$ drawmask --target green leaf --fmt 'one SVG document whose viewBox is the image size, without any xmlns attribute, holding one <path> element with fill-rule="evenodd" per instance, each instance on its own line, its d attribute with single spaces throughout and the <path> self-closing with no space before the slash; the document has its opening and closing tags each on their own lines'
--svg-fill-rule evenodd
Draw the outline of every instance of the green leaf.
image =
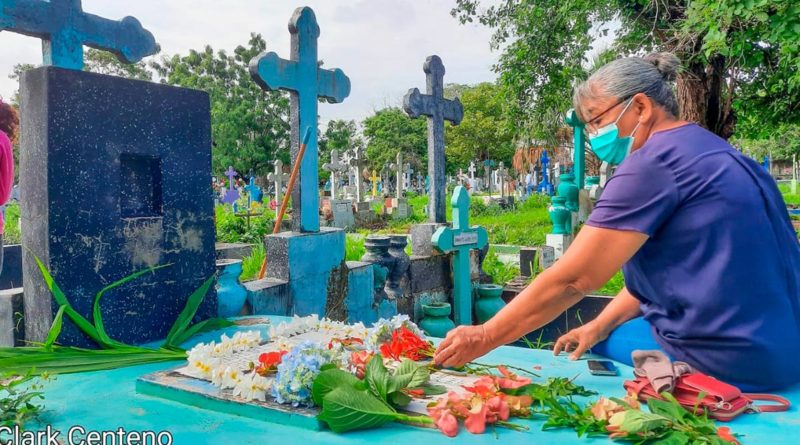
<svg viewBox="0 0 800 445">
<path fill-rule="evenodd" d="M 322 406 L 324 397 L 335 389 L 345 386 L 354 386 L 361 381 L 351 374 L 340 369 L 334 368 L 322 371 L 314 380 L 312 386 L 312 399 L 317 406 Z"/>
<path fill-rule="evenodd" d="M 446 394 L 448 391 L 446 387 L 442 385 L 436 385 L 426 384 L 419 387 L 418 388 L 424 391 L 425 396 L 432 396 Z"/>
<path fill-rule="evenodd" d="M 223 318 L 212 318 L 200 322 L 193 325 L 187 329 L 180 335 L 175 338 L 173 347 L 177 347 L 190 339 L 197 334 L 221 329 L 235 325 L 235 323 Z"/>
<path fill-rule="evenodd" d="M 647 405 L 651 413 L 658 415 L 677 421 L 683 418 L 687 411 L 680 405 L 676 402 L 661 400 L 653 398 L 648 401 Z"/>
<path fill-rule="evenodd" d="M 409 359 L 403 359 L 395 371 L 390 383 L 389 392 L 392 392 L 407 388 L 415 388 L 420 386 L 427 382 L 429 378 L 430 372 L 427 364 L 423 364 L 417 363 Z"/>
<path fill-rule="evenodd" d="M 323 399 L 322 410 L 317 418 L 325 422 L 334 432 L 339 433 L 355 430 L 361 430 L 379 427 L 397 418 L 397 412 L 367 391 L 359 391 L 351 386 L 341 386 L 327 394 Z"/>
<path fill-rule="evenodd" d="M 93 306 L 93 319 L 96 329 L 98 335 L 103 342 L 107 344 L 117 343 L 107 335 L 103 322 L 100 305 L 101 298 L 106 292 L 133 280 L 149 272 L 153 272 L 156 270 L 170 266 L 170 264 L 153 267 L 136 272 L 110 284 L 102 289 L 96 294 Z"/>
<path fill-rule="evenodd" d="M 672 425 L 669 419 L 657 414 L 647 413 L 637 410 L 628 410 L 620 427 L 621 430 L 632 434 L 647 433 Z"/>
<path fill-rule="evenodd" d="M 387 401 L 387 397 L 389 392 L 389 380 L 390 376 L 388 371 L 384 365 L 382 357 L 379 355 L 374 355 L 367 364 L 364 379 L 367 383 L 369 390 L 383 401 Z"/>
<path fill-rule="evenodd" d="M 111 347 L 102 341 L 93 325 L 76 311 L 71 305 L 63 292 L 59 287 L 43 263 L 35 254 L 34 258 L 43 276 L 45 283 L 59 306 L 65 306 L 64 313 L 88 336 L 100 345 L 106 347 Z"/>
<path fill-rule="evenodd" d="M 658 440 L 658 445 L 685 445 L 689 444 L 691 439 L 686 433 L 678 431 L 672 431 Z"/>
<path fill-rule="evenodd" d="M 62 329 L 63 323 L 63 317 L 66 307 L 65 305 L 61 305 L 54 319 L 45 342 L 43 346 L 45 350 L 50 350 L 60 334 Z"/>
<path fill-rule="evenodd" d="M 181 312 L 170 330 L 164 343 L 164 347 L 176 347 L 180 344 L 177 340 L 184 339 L 183 335 L 194 317 L 199 307 L 211 286 L 214 283 L 216 276 L 211 276 L 196 290 L 190 295 L 184 308 Z"/>
<path fill-rule="evenodd" d="M 412 401 L 412 398 L 407 394 L 401 391 L 397 391 L 389 394 L 389 400 L 392 405 L 401 407 L 406 406 Z"/>
</svg>

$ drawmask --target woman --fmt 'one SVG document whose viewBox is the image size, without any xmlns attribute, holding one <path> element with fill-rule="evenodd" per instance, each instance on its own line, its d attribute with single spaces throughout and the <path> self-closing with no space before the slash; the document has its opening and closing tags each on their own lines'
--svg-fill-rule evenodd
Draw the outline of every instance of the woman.
<svg viewBox="0 0 800 445">
<path fill-rule="evenodd" d="M 0 97 L 0 205 L 4 205 L 9 199 L 12 189 L 14 177 L 14 167 L 12 145 L 12 141 L 16 140 L 19 126 L 19 118 L 16 109 L 9 104 L 5 103 Z M 2 270 L 3 260 L 3 240 L 4 228 L 3 213 L 0 213 L 0 271 Z"/>
<path fill-rule="evenodd" d="M 679 63 L 674 55 L 661 53 L 643 58 L 633 57 L 616 60 L 598 70 L 574 92 L 574 106 L 585 125 L 592 149 L 603 160 L 620 164 L 590 216 L 566 253 L 484 326 L 463 326 L 452 331 L 438 348 L 434 361 L 443 366 L 459 366 L 546 324 L 607 281 L 622 267 L 627 285 L 596 319 L 566 334 L 557 340 L 553 353 L 571 350 L 573 360 L 606 338 L 619 326 L 636 331 L 636 324 L 649 326 L 639 341 L 614 359 L 629 362 L 630 349 L 662 349 L 674 359 L 687 362 L 697 369 L 748 391 L 782 388 L 800 380 L 800 247 L 775 181 L 759 165 L 734 149 L 724 140 L 697 125 L 679 119 L 672 83 Z"/>
</svg>

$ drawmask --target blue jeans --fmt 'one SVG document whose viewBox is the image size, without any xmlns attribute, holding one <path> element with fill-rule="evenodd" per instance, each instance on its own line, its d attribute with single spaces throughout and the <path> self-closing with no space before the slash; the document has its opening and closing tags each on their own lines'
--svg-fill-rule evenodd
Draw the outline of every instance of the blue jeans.
<svg viewBox="0 0 800 445">
<path fill-rule="evenodd" d="M 637 317 L 624 323 L 611 332 L 606 340 L 603 341 L 591 348 L 591 352 L 597 354 L 607 357 L 613 360 L 633 366 L 631 356 L 632 351 L 637 350 L 662 350 L 661 346 L 657 343 L 652 333 L 651 325 L 641 317 Z"/>
</svg>

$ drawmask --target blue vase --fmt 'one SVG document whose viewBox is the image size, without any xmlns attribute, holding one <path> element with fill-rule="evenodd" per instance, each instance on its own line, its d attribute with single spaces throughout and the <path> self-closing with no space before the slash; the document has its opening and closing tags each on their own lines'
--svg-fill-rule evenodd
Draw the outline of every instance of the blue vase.
<svg viewBox="0 0 800 445">
<path fill-rule="evenodd" d="M 436 302 L 422 305 L 423 315 L 424 319 L 420 320 L 419 327 L 423 330 L 426 335 L 441 338 L 445 338 L 448 332 L 456 327 L 454 323 L 450 318 L 452 309 L 450 303 Z"/>
<path fill-rule="evenodd" d="M 247 293 L 245 289 L 239 282 L 239 277 L 242 272 L 242 260 L 237 260 L 225 259 L 216 261 L 217 275 L 217 282 L 216 286 L 218 303 L 218 316 L 223 318 L 238 316 L 241 312 L 247 297 Z"/>
</svg>

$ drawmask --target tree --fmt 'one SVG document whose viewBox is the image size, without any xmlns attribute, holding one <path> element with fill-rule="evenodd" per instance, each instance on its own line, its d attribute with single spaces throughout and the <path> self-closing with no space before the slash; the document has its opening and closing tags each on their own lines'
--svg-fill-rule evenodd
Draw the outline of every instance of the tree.
<svg viewBox="0 0 800 445">
<path fill-rule="evenodd" d="M 402 110 L 398 108 L 386 108 L 378 111 L 363 121 L 364 134 L 367 139 L 367 158 L 369 159 L 371 168 L 379 171 L 386 165 L 395 162 L 397 153 L 402 151 L 404 158 L 404 162 L 410 162 L 419 172 L 427 167 L 427 120 L 423 118 L 412 119 Z"/>
<path fill-rule="evenodd" d="M 288 164 L 290 160 L 289 145 L 289 101 L 287 93 L 263 91 L 250 77 L 248 67 L 250 60 L 266 50 L 266 43 L 260 35 L 252 34 L 247 46 L 238 46 L 231 55 L 224 51 L 215 52 L 209 45 L 201 51 L 191 50 L 188 55 L 165 57 L 151 65 L 164 83 L 208 91 L 211 101 L 212 135 L 214 144 L 213 153 L 213 171 L 220 174 L 230 165 L 242 175 L 252 171 L 257 174 L 264 174 L 272 170 L 272 161 L 279 159 Z"/>
<path fill-rule="evenodd" d="M 509 166 L 514 154 L 514 142 L 511 127 L 506 118 L 505 105 L 500 86 L 490 83 L 483 83 L 473 86 L 456 85 L 454 89 L 459 91 L 460 99 L 464 107 L 464 118 L 458 126 L 448 126 L 446 134 L 446 150 L 448 167 L 450 171 L 467 165 L 472 161 L 482 161 L 488 159 L 505 162 Z M 448 85 L 445 91 L 446 96 L 452 86 Z"/>
<path fill-rule="evenodd" d="M 84 71 L 92 72 L 131 79 L 151 81 L 154 75 L 143 60 L 133 64 L 122 62 L 112 53 L 91 48 L 85 52 L 85 58 Z"/>
<path fill-rule="evenodd" d="M 495 29 L 491 45 L 504 48 L 496 68 L 506 95 L 513 102 L 512 115 L 520 130 L 535 138 L 547 140 L 551 138 L 565 110 L 570 107 L 570 90 L 575 81 L 585 78 L 584 61 L 597 36 L 607 36 L 613 24 L 619 23 L 614 49 L 623 55 L 640 54 L 656 49 L 675 52 L 682 60 L 685 70 L 678 75 L 677 92 L 682 117 L 699 123 L 722 137 L 729 138 L 734 132 L 738 113 L 761 116 L 764 120 L 779 115 L 797 122 L 800 118 L 800 20 L 800 4 L 793 0 L 504 0 L 487 8 L 481 8 L 481 0 L 457 0 L 452 14 L 464 22 L 478 21 Z"/>
<path fill-rule="evenodd" d="M 777 130 L 767 137 L 751 138 L 736 138 L 731 142 L 745 153 L 759 161 L 768 156 L 772 159 L 778 161 L 791 161 L 796 156 L 800 156 L 800 126 L 783 124 L 777 127 Z"/>
</svg>

